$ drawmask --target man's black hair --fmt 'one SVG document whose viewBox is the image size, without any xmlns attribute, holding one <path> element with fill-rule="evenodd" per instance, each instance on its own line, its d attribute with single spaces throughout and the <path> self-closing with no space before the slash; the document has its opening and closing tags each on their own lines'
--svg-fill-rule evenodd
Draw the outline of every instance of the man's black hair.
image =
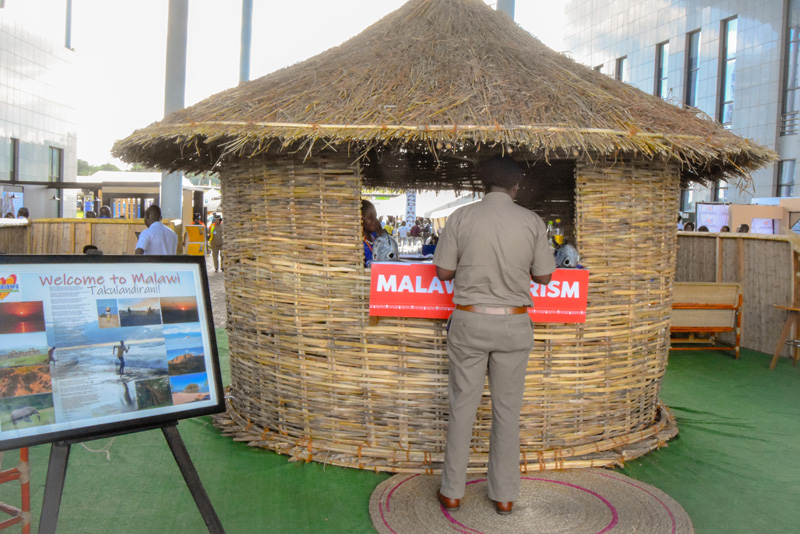
<svg viewBox="0 0 800 534">
<path fill-rule="evenodd" d="M 145 214 L 151 214 L 151 218 L 156 221 L 158 221 L 162 219 L 160 207 L 156 204 L 152 204 L 146 209 Z"/>
<path fill-rule="evenodd" d="M 361 199 L 361 211 L 363 216 L 364 211 L 370 207 L 374 207 L 373 203 L 365 199 Z"/>
<path fill-rule="evenodd" d="M 498 187 L 504 189 L 510 189 L 521 182 L 523 178 L 523 172 L 515 160 L 510 157 L 505 157 L 498 155 L 483 161 L 478 165 L 478 173 L 487 191 L 491 190 L 492 187 Z"/>
</svg>

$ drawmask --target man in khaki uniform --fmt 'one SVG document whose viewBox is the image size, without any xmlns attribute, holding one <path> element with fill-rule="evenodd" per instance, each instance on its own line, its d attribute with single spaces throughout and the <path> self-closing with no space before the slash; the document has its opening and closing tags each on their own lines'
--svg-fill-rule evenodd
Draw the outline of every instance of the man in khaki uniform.
<svg viewBox="0 0 800 534">
<path fill-rule="evenodd" d="M 511 514 L 513 502 L 519 498 L 520 476 L 519 420 L 528 358 L 533 344 L 533 327 L 527 312 L 531 305 L 530 280 L 547 285 L 556 266 L 548 244 L 545 225 L 539 216 L 513 202 L 523 176 L 520 167 L 509 157 L 497 156 L 480 164 L 479 173 L 487 192 L 482 201 L 458 209 L 448 219 L 434 255 L 437 275 L 441 280 L 454 279 L 454 301 L 456 308 L 451 316 L 447 337 L 450 413 L 441 487 L 437 496 L 443 507 L 456 511 L 464 494 L 472 428 L 482 394 L 487 370 L 492 401 L 492 424 L 488 472 L 488 494 L 499 514 Z"/>
</svg>

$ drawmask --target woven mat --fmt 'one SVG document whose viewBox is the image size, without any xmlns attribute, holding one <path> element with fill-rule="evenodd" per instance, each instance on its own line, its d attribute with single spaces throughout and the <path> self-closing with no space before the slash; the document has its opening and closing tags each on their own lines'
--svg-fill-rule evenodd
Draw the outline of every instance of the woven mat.
<svg viewBox="0 0 800 534">
<path fill-rule="evenodd" d="M 371 495 L 370 512 L 375 529 L 382 534 L 458 533 L 466 534 L 515 533 L 538 534 L 618 534 L 622 533 L 679 534 L 693 533 L 692 521 L 678 503 L 658 489 L 614 472 L 600 469 L 578 469 L 565 471 L 547 471 L 522 475 L 520 499 L 514 504 L 513 513 L 507 516 L 497 515 L 487 495 L 486 476 L 472 476 L 468 480 L 465 496 L 458 511 L 449 512 L 440 506 L 435 496 L 440 484 L 440 476 L 398 474 L 381 483 Z"/>
</svg>

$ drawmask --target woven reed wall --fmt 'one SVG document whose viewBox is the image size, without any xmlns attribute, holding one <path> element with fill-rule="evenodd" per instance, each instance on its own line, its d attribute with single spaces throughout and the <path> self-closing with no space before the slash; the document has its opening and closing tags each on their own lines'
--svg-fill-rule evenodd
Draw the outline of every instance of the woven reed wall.
<svg viewBox="0 0 800 534">
<path fill-rule="evenodd" d="M 794 259 L 793 245 L 786 237 L 754 234 L 728 234 L 681 232 L 678 239 L 678 262 L 676 280 L 694 282 L 741 282 L 744 288 L 743 301 L 743 320 L 741 346 L 769 354 L 773 353 L 785 320 L 785 312 L 774 308 L 773 304 L 791 304 L 798 289 L 796 281 L 798 271 Z M 720 339 L 728 343 L 733 343 L 733 334 L 721 334 Z M 790 357 L 790 349 L 784 346 L 782 355 Z"/>
<path fill-rule="evenodd" d="M 377 326 L 368 326 L 368 272 L 364 270 L 360 229 L 360 178 L 347 157 L 327 157 L 303 164 L 292 160 L 273 161 L 268 167 L 244 161 L 221 172 L 223 207 L 226 218 L 226 283 L 232 383 L 228 411 L 214 421 L 225 433 L 254 446 L 263 446 L 302 460 L 314 460 L 352 467 L 399 472 L 430 472 L 438 470 L 443 457 L 447 415 L 447 370 L 444 321 L 382 318 Z M 678 169 L 643 165 L 635 169 L 618 165 L 579 166 L 577 181 L 577 244 L 591 273 L 587 324 L 536 326 L 537 343 L 529 364 L 522 420 L 522 453 L 524 469 L 583 467 L 615 464 L 663 444 L 676 431 L 671 417 L 657 403 L 668 347 L 669 292 L 674 272 Z M 478 413 L 469 470 L 486 471 L 491 409 L 487 390 Z"/>
</svg>

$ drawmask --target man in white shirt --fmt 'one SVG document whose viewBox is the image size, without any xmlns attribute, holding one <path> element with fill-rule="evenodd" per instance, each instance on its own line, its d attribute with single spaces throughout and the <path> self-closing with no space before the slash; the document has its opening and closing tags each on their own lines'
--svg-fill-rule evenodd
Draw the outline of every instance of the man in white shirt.
<svg viewBox="0 0 800 534">
<path fill-rule="evenodd" d="M 409 234 L 409 229 L 405 222 L 402 222 L 398 229 L 397 228 L 398 237 L 403 238 L 407 238 Z"/>
<path fill-rule="evenodd" d="M 175 232 L 165 226 L 161 222 L 161 213 L 160 208 L 156 205 L 151 205 L 145 212 L 145 222 L 147 229 L 142 231 L 137 242 L 135 252 L 136 255 L 176 255 L 178 238 Z"/>
</svg>

